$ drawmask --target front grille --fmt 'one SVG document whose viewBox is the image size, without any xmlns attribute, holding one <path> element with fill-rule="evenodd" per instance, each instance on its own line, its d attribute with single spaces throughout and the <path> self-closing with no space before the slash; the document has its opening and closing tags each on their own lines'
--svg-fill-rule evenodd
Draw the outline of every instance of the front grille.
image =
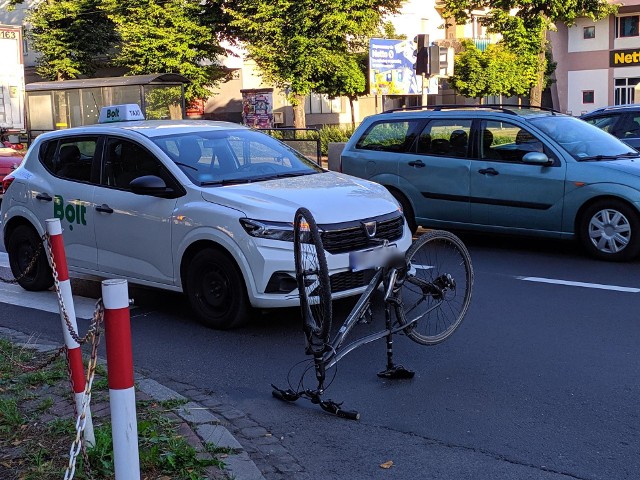
<svg viewBox="0 0 640 480">
<path fill-rule="evenodd" d="M 373 243 L 368 235 L 364 224 L 372 221 L 376 221 L 376 232 L 373 238 L 394 241 L 402 238 L 404 220 L 401 214 L 397 212 L 377 217 L 339 224 L 332 224 L 320 225 L 322 242 L 325 250 L 332 254 L 343 253 L 368 248 L 379 244 Z"/>
<path fill-rule="evenodd" d="M 331 293 L 335 293 L 344 291 L 365 286 L 369 283 L 375 274 L 375 270 L 370 269 L 356 272 L 348 271 L 342 272 L 331 275 L 330 279 L 331 289 Z"/>
</svg>

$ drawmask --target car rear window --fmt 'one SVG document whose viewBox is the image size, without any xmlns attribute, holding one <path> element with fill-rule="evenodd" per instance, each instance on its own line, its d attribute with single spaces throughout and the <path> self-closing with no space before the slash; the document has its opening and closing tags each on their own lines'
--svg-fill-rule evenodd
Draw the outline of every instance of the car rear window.
<svg viewBox="0 0 640 480">
<path fill-rule="evenodd" d="M 401 152 L 406 150 L 414 141 L 419 131 L 420 121 L 384 121 L 375 123 L 366 130 L 363 135 L 358 141 L 356 145 L 358 149 L 395 152 Z"/>
</svg>

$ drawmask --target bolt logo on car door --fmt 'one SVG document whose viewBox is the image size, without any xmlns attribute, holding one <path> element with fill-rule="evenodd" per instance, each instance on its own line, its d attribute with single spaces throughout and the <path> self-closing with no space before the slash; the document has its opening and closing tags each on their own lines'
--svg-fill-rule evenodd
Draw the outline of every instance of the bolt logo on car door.
<svg viewBox="0 0 640 480">
<path fill-rule="evenodd" d="M 71 231 L 74 223 L 84 225 L 86 225 L 86 221 L 85 216 L 87 211 L 86 206 L 79 203 L 74 204 L 70 203 L 65 206 L 63 197 L 55 194 L 53 207 L 54 209 L 54 217 L 69 222 L 69 227 Z"/>
</svg>

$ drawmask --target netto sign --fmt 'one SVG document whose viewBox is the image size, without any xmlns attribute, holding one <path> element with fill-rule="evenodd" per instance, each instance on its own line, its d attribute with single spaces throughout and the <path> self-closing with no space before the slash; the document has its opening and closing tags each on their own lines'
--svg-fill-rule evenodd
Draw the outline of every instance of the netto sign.
<svg viewBox="0 0 640 480">
<path fill-rule="evenodd" d="M 614 67 L 635 66 L 640 65 L 640 49 L 630 49 L 626 50 L 616 50 L 610 51 L 610 67 Z"/>
</svg>

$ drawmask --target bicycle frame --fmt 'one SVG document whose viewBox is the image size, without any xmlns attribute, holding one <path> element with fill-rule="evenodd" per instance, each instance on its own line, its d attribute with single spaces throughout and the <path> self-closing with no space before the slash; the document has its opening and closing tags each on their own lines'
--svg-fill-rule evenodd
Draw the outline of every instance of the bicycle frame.
<svg viewBox="0 0 640 480">
<path fill-rule="evenodd" d="M 384 298 L 387 326 L 385 330 L 375 332 L 355 340 L 342 347 L 343 343 L 355 324 L 360 320 L 368 307 L 373 293 L 385 280 L 387 273 L 386 269 L 381 267 L 376 272 L 368 285 L 347 317 L 331 342 L 328 349 L 322 356 L 322 362 L 326 368 L 330 368 L 346 355 L 355 349 L 361 346 L 399 332 L 440 306 L 442 300 L 436 303 L 420 316 L 407 323 L 392 329 L 388 309 L 390 304 L 394 304 L 396 316 L 403 315 L 401 305 L 397 300 L 390 300 L 397 280 L 398 272 L 397 268 L 389 268 L 388 275 L 389 279 Z"/>
</svg>

